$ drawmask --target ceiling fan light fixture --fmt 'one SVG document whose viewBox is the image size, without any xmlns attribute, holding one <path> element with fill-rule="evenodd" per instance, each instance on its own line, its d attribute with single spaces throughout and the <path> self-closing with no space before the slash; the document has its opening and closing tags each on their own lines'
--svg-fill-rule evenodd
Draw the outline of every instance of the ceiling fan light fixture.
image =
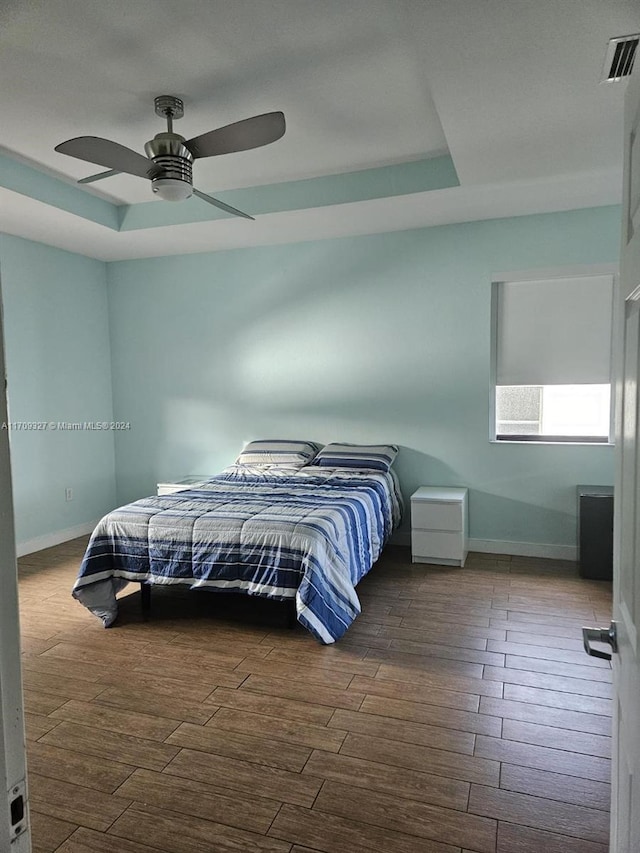
<svg viewBox="0 0 640 853">
<path fill-rule="evenodd" d="M 185 181 L 173 178 L 157 178 L 152 181 L 152 191 L 165 201 L 182 201 L 187 199 L 193 195 L 193 187 Z"/>
<path fill-rule="evenodd" d="M 192 164 L 196 159 L 249 150 L 269 144 L 281 138 L 286 128 L 284 113 L 278 111 L 257 115 L 205 133 L 188 140 L 173 131 L 173 120 L 183 118 L 184 102 L 175 96 L 163 95 L 155 98 L 155 113 L 167 120 L 167 130 L 157 134 L 145 144 L 146 157 L 112 140 L 91 136 L 76 137 L 54 146 L 57 152 L 106 168 L 107 171 L 81 179 L 79 183 L 88 183 L 122 173 L 151 180 L 152 192 L 164 201 L 183 201 L 194 195 L 217 208 L 233 215 L 253 221 L 252 216 L 193 187 Z"/>
</svg>

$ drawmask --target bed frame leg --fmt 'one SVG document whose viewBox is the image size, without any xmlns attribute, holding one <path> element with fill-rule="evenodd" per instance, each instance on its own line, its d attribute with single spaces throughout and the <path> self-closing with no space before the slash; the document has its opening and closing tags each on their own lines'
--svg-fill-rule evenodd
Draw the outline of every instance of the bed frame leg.
<svg viewBox="0 0 640 853">
<path fill-rule="evenodd" d="M 144 621 L 148 621 L 150 617 L 151 605 L 151 585 L 145 582 L 141 582 L 141 609 Z"/>
</svg>

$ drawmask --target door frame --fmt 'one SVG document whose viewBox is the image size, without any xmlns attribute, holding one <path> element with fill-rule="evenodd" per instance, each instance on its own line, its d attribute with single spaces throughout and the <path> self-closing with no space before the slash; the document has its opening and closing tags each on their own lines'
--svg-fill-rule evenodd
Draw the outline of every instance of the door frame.
<svg viewBox="0 0 640 853">
<path fill-rule="evenodd" d="M 0 380 L 3 388 L 0 392 L 0 850 L 9 853 L 31 853 L 31 847 L 26 772 L 26 754 L 20 648 L 18 591 L 8 421 L 1 290 L 0 292 Z"/>
</svg>

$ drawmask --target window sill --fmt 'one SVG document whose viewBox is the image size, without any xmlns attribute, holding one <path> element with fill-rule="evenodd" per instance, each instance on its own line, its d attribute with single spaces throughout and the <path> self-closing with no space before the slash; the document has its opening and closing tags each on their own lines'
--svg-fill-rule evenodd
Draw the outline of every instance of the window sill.
<svg viewBox="0 0 640 853">
<path fill-rule="evenodd" d="M 556 446 L 614 447 L 615 443 L 611 441 L 598 442 L 580 441 L 551 441 L 535 440 L 536 441 L 527 440 L 489 439 L 491 444 L 500 445 L 507 445 L 512 446 L 514 445 L 532 447 L 533 446 L 547 446 L 551 445 Z"/>
</svg>

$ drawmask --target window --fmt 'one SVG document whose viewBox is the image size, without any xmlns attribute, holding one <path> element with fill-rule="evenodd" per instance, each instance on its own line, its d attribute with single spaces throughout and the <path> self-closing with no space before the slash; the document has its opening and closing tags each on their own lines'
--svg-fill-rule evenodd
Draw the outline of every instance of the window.
<svg viewBox="0 0 640 853">
<path fill-rule="evenodd" d="M 611 336 L 613 289 L 613 274 L 498 282 L 494 283 L 493 306 L 494 395 L 492 437 L 504 441 L 574 442 L 607 443 L 611 437 Z"/>
</svg>

